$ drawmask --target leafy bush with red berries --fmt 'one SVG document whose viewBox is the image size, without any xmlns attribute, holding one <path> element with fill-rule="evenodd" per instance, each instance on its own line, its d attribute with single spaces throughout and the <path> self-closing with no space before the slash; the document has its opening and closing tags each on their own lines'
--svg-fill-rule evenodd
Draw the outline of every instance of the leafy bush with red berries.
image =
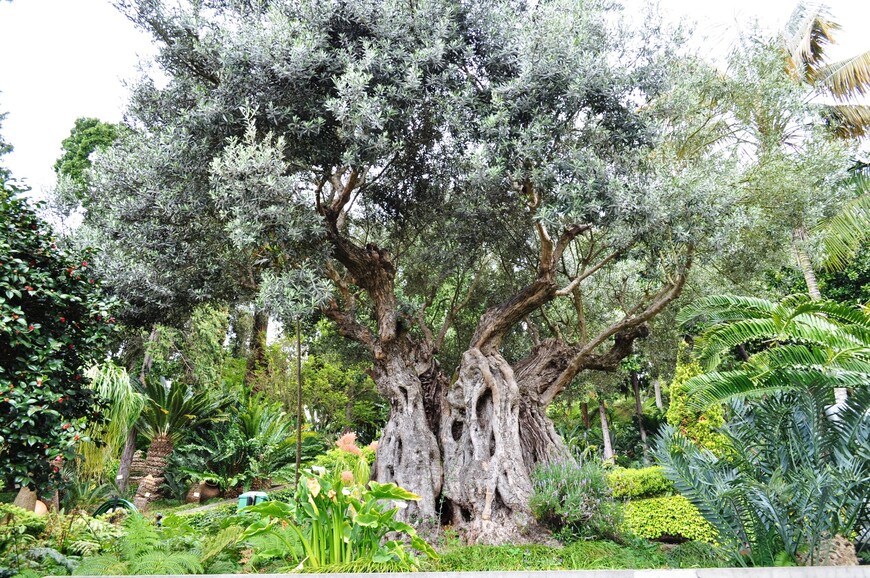
<svg viewBox="0 0 870 578">
<path fill-rule="evenodd" d="M 100 403 L 87 386 L 84 372 L 92 362 L 105 356 L 108 338 L 114 330 L 114 321 L 110 313 L 110 300 L 106 299 L 88 263 L 88 255 L 79 256 L 57 247 L 51 229 L 19 195 L 21 191 L 0 177 L 0 475 L 17 484 L 39 486 L 56 479 L 60 461 L 74 457 L 76 442 L 82 434 L 86 421 L 100 418 Z"/>
</svg>

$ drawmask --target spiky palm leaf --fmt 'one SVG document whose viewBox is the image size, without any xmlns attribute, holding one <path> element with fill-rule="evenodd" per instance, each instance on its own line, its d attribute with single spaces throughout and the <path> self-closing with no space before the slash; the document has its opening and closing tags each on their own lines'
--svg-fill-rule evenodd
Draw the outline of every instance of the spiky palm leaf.
<svg viewBox="0 0 870 578">
<path fill-rule="evenodd" d="M 196 391 L 179 381 L 169 381 L 161 377 L 157 379 L 147 378 L 142 386 L 146 398 L 145 407 L 140 416 L 139 425 L 143 434 L 151 440 L 160 435 L 169 437 L 173 444 L 177 444 L 183 436 L 189 433 L 198 426 L 210 421 L 225 419 L 223 409 L 225 401 L 207 391 Z"/>
<path fill-rule="evenodd" d="M 779 559 L 794 562 L 802 551 L 810 554 L 805 561 L 811 563 L 824 553 L 824 537 L 848 533 L 866 519 L 870 489 L 870 394 L 867 388 L 859 390 L 842 405 L 830 409 L 829 399 L 822 390 L 798 389 L 791 392 L 771 394 L 758 403 L 733 405 L 733 416 L 724 433 L 730 441 L 730 450 L 720 458 L 700 449 L 673 427 L 666 427 L 655 446 L 656 457 L 676 486 L 720 532 L 720 545 L 735 562 L 768 565 Z"/>
<path fill-rule="evenodd" d="M 854 190 L 858 196 L 848 204 L 837 214 L 823 223 L 819 228 L 824 240 L 826 260 L 826 267 L 833 270 L 843 268 L 854 255 L 862 243 L 867 240 L 870 229 L 870 173 L 863 171 L 857 171 L 851 179 Z M 870 126 L 870 107 L 865 107 L 867 116 L 867 126 Z"/>
<path fill-rule="evenodd" d="M 830 301 L 813 301 L 802 295 L 790 296 L 777 303 L 760 299 L 726 295 L 710 297 L 696 301 L 678 315 L 678 320 L 684 324 L 703 328 L 697 342 L 700 350 L 699 357 L 710 369 L 718 365 L 721 355 L 738 346 L 761 348 L 736 370 L 702 374 L 689 380 L 690 403 L 699 407 L 743 397 L 758 397 L 780 391 L 799 389 L 821 389 L 831 391 L 833 387 L 864 388 L 870 381 L 870 317 L 863 310 Z"/>
</svg>

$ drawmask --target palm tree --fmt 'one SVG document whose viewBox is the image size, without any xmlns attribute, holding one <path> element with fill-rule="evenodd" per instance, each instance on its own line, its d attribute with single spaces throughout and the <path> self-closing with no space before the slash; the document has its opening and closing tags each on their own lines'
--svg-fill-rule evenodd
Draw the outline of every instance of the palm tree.
<svg viewBox="0 0 870 578">
<path fill-rule="evenodd" d="M 832 102 L 821 104 L 823 116 L 837 138 L 859 138 L 867 135 L 870 128 L 870 107 L 857 101 L 870 93 L 870 51 L 836 62 L 829 61 L 826 54 L 826 48 L 835 42 L 832 34 L 841 27 L 829 18 L 826 8 L 820 5 L 811 5 L 800 2 L 794 10 L 781 36 L 785 70 L 794 81 L 806 85 L 809 92 L 808 99 L 825 98 Z M 800 268 L 805 278 L 810 296 L 818 301 L 821 296 L 811 261 L 803 246 L 807 235 L 805 227 L 799 226 L 794 230 L 793 241 L 795 254 Z M 863 209 L 870 208 L 870 200 L 865 200 Z M 854 212 L 860 216 L 863 210 L 859 207 Z M 834 253 L 842 258 L 843 253 Z"/>
<path fill-rule="evenodd" d="M 678 321 L 684 325 L 702 328 L 698 341 L 699 359 L 708 371 L 718 365 L 722 354 L 742 345 L 757 350 L 735 370 L 713 371 L 694 377 L 687 382 L 691 403 L 701 407 L 735 398 L 764 395 L 787 390 L 826 390 L 841 388 L 866 388 L 870 380 L 870 317 L 865 311 L 848 305 L 827 301 L 816 301 L 805 295 L 790 296 L 778 303 L 758 298 L 723 295 L 708 297 L 694 302 L 678 315 Z"/>
<path fill-rule="evenodd" d="M 841 26 L 829 19 L 828 10 L 822 5 L 812 5 L 801 2 L 797 6 L 788 21 L 781 37 L 786 63 L 786 70 L 795 81 L 808 85 L 812 92 L 811 97 L 828 96 L 835 102 L 823 104 L 825 115 L 836 135 L 843 138 L 852 138 L 866 136 L 870 123 L 870 106 L 860 104 L 856 101 L 870 93 L 870 51 L 836 62 L 829 62 L 826 53 L 826 47 L 835 43 L 833 35 Z"/>
<path fill-rule="evenodd" d="M 145 464 L 144 478 L 137 493 L 137 499 L 148 501 L 156 487 L 155 479 L 161 478 L 168 458 L 176 444 L 200 425 L 223 417 L 222 407 L 225 401 L 206 391 L 198 392 L 178 381 L 170 381 L 161 377 L 157 379 L 147 378 L 142 386 L 146 399 L 145 407 L 141 414 L 138 425 L 139 429 L 150 441 Z"/>
</svg>

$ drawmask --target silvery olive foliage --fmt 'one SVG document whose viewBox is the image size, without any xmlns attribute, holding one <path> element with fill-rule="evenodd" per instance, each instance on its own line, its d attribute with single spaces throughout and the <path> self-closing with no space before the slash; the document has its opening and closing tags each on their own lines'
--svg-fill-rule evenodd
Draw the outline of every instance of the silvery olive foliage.
<svg viewBox="0 0 870 578">
<path fill-rule="evenodd" d="M 330 298 L 330 287 L 321 275 L 309 268 L 303 267 L 280 274 L 268 271 L 263 274 L 259 295 L 257 301 L 258 305 L 267 310 L 272 317 L 288 324 L 308 317 Z"/>
</svg>

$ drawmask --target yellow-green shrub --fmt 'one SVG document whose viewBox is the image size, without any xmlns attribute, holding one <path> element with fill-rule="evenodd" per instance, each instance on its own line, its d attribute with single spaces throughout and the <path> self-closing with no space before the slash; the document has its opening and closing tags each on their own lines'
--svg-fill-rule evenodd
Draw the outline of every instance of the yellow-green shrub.
<svg viewBox="0 0 870 578">
<path fill-rule="evenodd" d="M 623 524 L 624 529 L 640 537 L 648 539 L 658 539 L 664 537 L 673 537 L 714 543 L 718 534 L 713 526 L 703 518 L 698 509 L 682 496 L 676 495 L 632 501 L 625 504 L 623 513 L 624 517 Z"/>
<path fill-rule="evenodd" d="M 701 366 L 693 359 L 690 352 L 685 351 L 685 347 L 681 345 L 678 362 L 676 366 L 674 378 L 670 388 L 670 403 L 666 415 L 668 424 L 675 426 L 689 439 L 699 446 L 712 452 L 717 455 L 723 455 L 728 445 L 727 438 L 717 430 L 724 425 L 724 412 L 721 406 L 714 404 L 700 412 L 689 407 L 688 398 L 688 390 L 685 384 L 689 379 L 703 373 Z"/>
<path fill-rule="evenodd" d="M 674 486 L 664 475 L 662 467 L 657 466 L 636 469 L 616 468 L 607 475 L 613 498 L 625 498 L 630 499 L 647 498 L 670 494 L 674 492 Z"/>
<path fill-rule="evenodd" d="M 11 504 L 4 503 L 0 505 L 0 534 L 21 533 L 36 536 L 43 532 L 46 526 L 46 518 L 35 513 Z"/>
</svg>

